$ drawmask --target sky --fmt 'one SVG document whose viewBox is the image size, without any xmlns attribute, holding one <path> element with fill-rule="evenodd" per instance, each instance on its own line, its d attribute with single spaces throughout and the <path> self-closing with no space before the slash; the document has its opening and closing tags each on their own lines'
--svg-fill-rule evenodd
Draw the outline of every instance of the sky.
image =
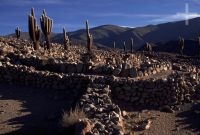
<svg viewBox="0 0 200 135">
<path fill-rule="evenodd" d="M 111 24 L 126 27 L 136 27 L 154 24 L 158 24 L 168 22 L 176 21 L 185 19 L 185 5 L 187 2 L 189 9 L 189 13 L 188 18 L 200 17 L 200 0 L 0 0 L 0 35 L 6 35 L 14 32 L 14 30 L 18 25 L 23 32 L 28 31 L 28 16 L 32 7 L 34 7 L 38 25 L 40 24 L 39 19 L 41 16 L 43 8 L 46 10 L 48 16 L 53 19 L 54 23 L 53 28 L 53 32 L 57 33 L 61 33 L 64 26 L 67 31 L 73 31 L 85 28 L 85 22 L 88 18 L 90 27 L 94 27 L 102 25 Z"/>
</svg>

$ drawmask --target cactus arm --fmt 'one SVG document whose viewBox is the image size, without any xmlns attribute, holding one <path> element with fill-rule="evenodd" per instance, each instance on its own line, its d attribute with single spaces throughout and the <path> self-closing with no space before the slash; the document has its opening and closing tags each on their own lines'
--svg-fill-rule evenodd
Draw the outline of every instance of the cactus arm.
<svg viewBox="0 0 200 135">
<path fill-rule="evenodd" d="M 49 36 L 51 34 L 53 25 L 53 20 L 49 18 L 46 14 L 45 10 L 44 9 L 42 15 L 40 19 L 41 28 L 46 40 L 47 49 L 50 49 L 50 45 Z"/>
<path fill-rule="evenodd" d="M 35 50 L 39 49 L 39 44 L 40 34 L 40 30 L 38 25 L 37 24 L 36 18 L 35 17 L 34 8 L 31 9 L 31 13 L 32 14 L 28 15 L 28 23 L 29 35 L 32 41 L 33 41 L 34 47 Z"/>
</svg>

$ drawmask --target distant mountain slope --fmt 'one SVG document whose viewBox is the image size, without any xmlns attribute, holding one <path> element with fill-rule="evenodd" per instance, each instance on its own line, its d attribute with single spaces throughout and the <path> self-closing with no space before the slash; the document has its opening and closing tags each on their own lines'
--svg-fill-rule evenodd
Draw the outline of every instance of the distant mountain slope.
<svg viewBox="0 0 200 135">
<path fill-rule="evenodd" d="M 109 47 L 110 47 L 114 44 L 113 43 L 120 34 L 132 28 L 126 28 L 118 26 L 112 25 L 103 25 L 101 26 L 95 27 L 90 29 L 90 33 L 92 34 L 94 39 L 94 43 L 98 45 L 103 45 Z M 82 29 L 80 30 L 68 33 L 71 39 L 75 41 L 79 41 L 85 43 L 86 43 L 86 30 L 84 29 Z M 62 42 L 62 34 L 57 34 L 52 40 L 56 42 Z"/>
<path fill-rule="evenodd" d="M 154 51 L 159 52 L 165 52 L 176 53 L 180 53 L 179 45 L 178 44 L 178 39 L 177 41 L 173 40 L 175 41 L 170 41 L 165 43 L 161 43 L 161 42 L 156 44 L 153 48 Z M 194 40 L 185 40 L 185 43 L 183 53 L 185 55 L 193 56 L 197 55 L 198 49 L 198 42 Z"/>
<path fill-rule="evenodd" d="M 104 25 L 96 27 L 90 29 L 90 31 L 93 36 L 95 45 L 109 47 L 113 47 L 113 42 L 117 43 L 116 44 L 116 47 L 121 48 L 123 47 L 123 42 L 125 41 L 127 45 L 127 48 L 130 48 L 130 42 L 131 44 L 130 38 L 133 38 L 134 42 L 134 48 L 138 49 L 142 47 L 145 43 L 146 42 L 154 43 L 155 44 L 161 41 L 163 45 L 170 41 L 174 41 L 178 39 L 179 36 L 183 36 L 186 40 L 191 40 L 195 38 L 199 35 L 200 35 L 200 18 L 196 18 L 194 19 L 189 20 L 189 25 L 185 25 L 185 21 L 181 21 L 165 23 L 156 25 L 150 25 L 142 27 L 132 28 L 128 28 L 112 25 Z M 72 40 L 74 42 L 85 44 L 86 44 L 86 33 L 85 29 L 81 29 L 73 32 L 68 32 L 69 36 Z M 62 33 L 59 33 L 55 34 L 55 32 L 52 36 L 51 41 L 54 42 L 62 43 L 63 41 L 62 37 Z M 22 38 L 26 38 L 27 39 L 29 38 L 28 33 L 22 33 Z"/>
<path fill-rule="evenodd" d="M 200 18 L 197 18 L 189 20 L 189 25 L 185 25 L 185 21 L 183 21 L 173 22 L 156 25 L 151 26 L 147 27 L 144 27 L 142 28 L 146 30 L 144 31 L 149 31 L 150 28 L 151 30 L 151 31 L 147 33 L 146 33 L 142 36 L 141 36 L 145 41 L 152 42 L 157 43 L 155 42 L 175 40 L 178 39 L 179 35 L 183 36 L 186 39 L 193 39 L 200 35 Z M 134 29 L 139 32 L 141 32 L 142 31 L 137 29 L 139 28 Z"/>
</svg>

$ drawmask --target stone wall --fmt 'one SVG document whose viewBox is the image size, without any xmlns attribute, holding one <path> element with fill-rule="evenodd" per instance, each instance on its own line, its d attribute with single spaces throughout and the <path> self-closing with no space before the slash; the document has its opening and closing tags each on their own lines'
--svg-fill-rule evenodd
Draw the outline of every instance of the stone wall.
<svg viewBox="0 0 200 135">
<path fill-rule="evenodd" d="M 0 81 L 1 83 L 5 83 L 12 84 L 29 86 L 47 89 L 64 90 L 66 91 L 66 94 L 69 94 L 75 97 L 75 98 L 79 98 L 86 90 L 87 86 L 89 82 L 89 77 L 83 75 L 77 74 L 60 74 L 47 71 L 38 71 L 33 68 L 35 67 L 29 67 L 21 65 L 13 65 L 8 62 L 4 63 L 0 63 Z"/>
<path fill-rule="evenodd" d="M 79 104 L 83 109 L 94 124 L 93 133 L 102 134 L 123 134 L 122 118 L 121 113 L 121 107 L 119 103 L 124 103 L 123 109 L 128 105 L 129 108 L 134 108 L 134 105 L 140 106 L 151 107 L 159 107 L 165 105 L 173 106 L 187 102 L 191 102 L 195 97 L 198 93 L 200 96 L 200 90 L 196 81 L 196 80 L 189 76 L 181 75 L 175 73 L 172 75 L 164 79 L 147 79 L 149 80 L 135 79 L 120 78 L 113 76 L 97 76 L 93 75 L 73 74 L 69 74 L 57 73 L 46 71 L 38 71 L 33 67 L 29 67 L 22 65 L 14 65 L 8 62 L 0 63 L 0 82 L 3 82 L 11 84 L 23 85 L 42 88 L 48 89 L 63 90 L 68 92 L 65 94 L 69 94 L 75 98 L 74 104 Z"/>
<path fill-rule="evenodd" d="M 124 78 L 120 78 L 116 79 L 112 76 L 103 77 L 105 76 L 97 76 L 78 74 L 73 74 L 75 73 L 69 74 L 57 73 L 46 71 L 38 71 L 33 67 L 29 67 L 21 65 L 14 65 L 8 62 L 4 62 L 6 63 L 1 63 L 0 70 L 0 81 L 12 84 L 16 84 L 36 87 L 43 88 L 60 90 L 64 90 L 71 89 L 70 93 L 82 93 L 81 90 L 86 88 L 89 82 L 95 79 L 98 83 L 110 85 L 112 90 L 112 95 L 115 100 L 123 101 L 128 104 L 137 105 L 152 106 L 171 105 L 180 104 L 184 102 L 190 102 L 195 93 L 195 87 L 197 84 L 196 80 L 190 77 L 186 78 L 182 75 L 175 74 L 163 79 L 150 79 L 146 80 L 136 79 L 130 79 L 128 80 Z"/>
<path fill-rule="evenodd" d="M 190 102 L 193 100 L 197 93 L 196 87 L 197 83 L 195 79 L 190 78 L 186 78 L 182 77 L 185 75 L 180 76 L 175 74 L 163 79 L 159 79 L 155 80 L 156 79 L 143 80 L 133 81 L 135 80 L 129 81 L 125 80 L 116 82 L 111 85 L 112 89 L 112 96 L 114 100 L 119 102 L 123 102 L 127 105 L 133 106 L 134 105 L 138 106 L 155 107 L 159 107 L 165 105 L 173 106 L 174 105 L 181 104 L 186 102 Z"/>
<path fill-rule="evenodd" d="M 107 85 L 99 83 L 90 82 L 90 84 L 89 84 L 85 94 L 82 96 L 79 102 L 80 106 L 83 107 L 84 112 L 85 112 L 90 119 L 94 124 L 94 126 L 92 130 L 92 134 L 102 135 L 105 134 L 105 135 L 112 134 L 121 135 L 121 134 L 123 130 L 122 124 L 121 111 L 118 105 L 114 104 L 111 99 L 110 94 L 111 91 L 109 85 Z"/>
<path fill-rule="evenodd" d="M 167 62 L 161 62 L 153 60 L 151 61 L 145 62 L 140 65 L 140 67 L 136 67 L 131 65 L 128 63 L 124 62 L 118 65 L 119 66 L 114 66 L 110 64 L 101 64 L 95 63 L 91 61 L 86 63 L 81 62 L 81 61 L 77 63 L 63 63 L 62 60 L 50 58 L 48 59 L 42 59 L 34 55 L 34 56 L 25 57 L 24 55 L 20 55 L 12 53 L 8 53 L 7 56 L 12 64 L 19 64 L 27 66 L 32 66 L 36 68 L 38 70 L 47 70 L 52 72 L 63 73 L 82 73 L 107 75 L 111 75 L 123 77 L 131 77 L 131 78 L 147 76 L 158 73 L 162 71 L 170 70 L 173 68 L 172 67 L 171 63 Z"/>
</svg>

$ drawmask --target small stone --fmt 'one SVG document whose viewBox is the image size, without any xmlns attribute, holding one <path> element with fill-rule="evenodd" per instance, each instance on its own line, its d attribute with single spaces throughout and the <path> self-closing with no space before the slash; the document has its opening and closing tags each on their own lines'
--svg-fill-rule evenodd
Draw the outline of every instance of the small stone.
<svg viewBox="0 0 200 135">
<path fill-rule="evenodd" d="M 92 104 L 88 105 L 91 107 L 89 108 L 97 108 Z"/>
<path fill-rule="evenodd" d="M 105 129 L 105 125 L 104 125 L 100 122 L 96 122 L 98 123 L 95 123 L 94 127 L 98 129 L 104 130 Z"/>
<path fill-rule="evenodd" d="M 143 77 L 143 72 L 141 71 L 139 71 L 138 74 L 139 77 Z"/>
<path fill-rule="evenodd" d="M 86 119 L 80 119 L 79 121 L 75 126 L 75 134 L 78 135 L 80 134 L 81 135 L 83 134 L 84 135 L 91 132 L 91 131 L 93 127 L 93 125 L 91 125 L 91 121 L 90 120 L 85 118 Z"/>
<path fill-rule="evenodd" d="M 150 128 L 152 121 L 150 120 L 149 119 L 145 127 L 145 130 L 150 129 Z"/>
<path fill-rule="evenodd" d="M 157 73 L 156 70 L 153 70 L 152 74 L 156 74 Z"/>
<path fill-rule="evenodd" d="M 148 73 L 146 71 L 142 74 L 146 77 L 148 76 Z"/>
<path fill-rule="evenodd" d="M 99 112 L 103 112 L 103 108 L 99 108 L 98 110 Z"/>
<path fill-rule="evenodd" d="M 164 67 L 163 70 L 166 71 L 169 69 L 166 67 Z"/>
<path fill-rule="evenodd" d="M 150 129 L 150 128 L 152 121 L 148 119 L 149 120 L 144 121 L 141 125 L 140 124 L 138 128 L 141 130 L 146 130 Z"/>
<path fill-rule="evenodd" d="M 4 114 L 6 112 L 4 111 L 0 111 L 0 114 Z"/>
<path fill-rule="evenodd" d="M 127 112 L 123 110 L 122 113 L 123 118 L 124 117 L 127 116 Z"/>
</svg>

